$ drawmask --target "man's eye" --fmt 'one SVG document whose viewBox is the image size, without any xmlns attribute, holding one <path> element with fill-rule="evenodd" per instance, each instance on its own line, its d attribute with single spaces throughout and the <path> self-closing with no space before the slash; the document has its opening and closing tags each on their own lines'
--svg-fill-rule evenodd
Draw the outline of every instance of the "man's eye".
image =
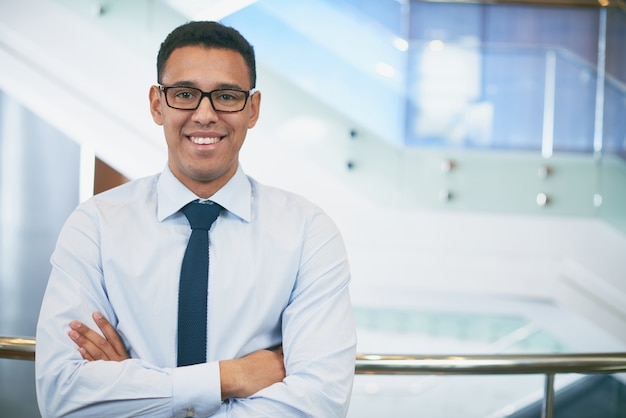
<svg viewBox="0 0 626 418">
<path fill-rule="evenodd" d="M 238 100 L 238 96 L 237 98 L 234 94 L 228 93 L 222 93 L 218 96 L 218 100 L 223 101 L 227 101 Z"/>
<path fill-rule="evenodd" d="M 192 99 L 196 97 L 196 93 L 194 91 L 188 90 L 184 90 L 180 91 L 177 91 L 175 95 L 176 98 L 179 99 L 184 100 L 188 100 Z"/>
</svg>

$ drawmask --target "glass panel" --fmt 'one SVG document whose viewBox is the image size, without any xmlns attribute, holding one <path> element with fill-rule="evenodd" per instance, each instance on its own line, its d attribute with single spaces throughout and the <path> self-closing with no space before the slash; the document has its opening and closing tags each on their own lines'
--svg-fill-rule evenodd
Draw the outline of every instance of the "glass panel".
<svg viewBox="0 0 626 418">
<path fill-rule="evenodd" d="M 412 418 L 416 417 L 443 418 L 461 417 L 466 418 L 540 418 L 541 414 L 545 377 L 540 375 L 494 376 L 393 376 L 357 375 L 348 417 L 352 418 L 377 417 Z M 609 375 L 596 375 L 582 378 L 576 375 L 560 375 L 555 378 L 556 398 L 553 412 L 555 417 L 589 417 L 622 418 L 626 405 L 626 387 L 623 382 Z"/>
<path fill-rule="evenodd" d="M 377 417 L 412 418 L 416 417 L 443 418 L 461 417 L 468 418 L 504 417 L 509 415 L 496 413 L 519 403 L 521 398 L 525 396 L 533 400 L 540 399 L 544 378 L 540 375 L 497 376 L 456 376 L 450 375 L 404 376 L 358 375 L 355 379 L 352 399 L 348 416 L 352 418 Z"/>
<path fill-rule="evenodd" d="M 354 310 L 358 336 L 358 352 L 364 354 L 452 355 L 475 354 L 531 354 L 617 351 L 623 345 L 598 327 L 553 304 L 532 299 L 470 296 L 458 297 L 448 294 L 419 295 L 413 292 L 385 287 L 374 293 L 358 296 Z M 476 418 L 514 416 L 520 418 L 539 417 L 545 381 L 545 375 L 356 375 L 349 417 L 372 417 L 377 416 L 446 418 L 453 417 Z M 558 408 L 569 412 L 574 404 L 584 410 L 591 408 L 615 408 L 625 401 L 624 397 L 605 397 L 587 396 L 599 382 L 580 375 L 556 375 L 555 382 Z M 626 386 L 610 379 L 601 383 L 612 390 L 626 392 Z"/>
<path fill-rule="evenodd" d="M 409 92 L 407 130 L 407 144 L 529 150 L 541 150 L 547 140 L 550 148 L 569 151 L 592 151 L 595 93 L 595 64 L 598 39 L 598 13 L 596 9 L 560 8 L 531 6 L 443 4 L 433 3 L 413 3 L 411 10 L 411 49 L 408 74 Z"/>
<path fill-rule="evenodd" d="M 626 116 L 626 49 L 623 44 L 626 39 L 626 10 L 617 8 L 607 10 L 606 57 L 606 68 L 607 78 L 605 96 L 604 119 L 604 151 L 617 154 L 626 159 Z"/>
<path fill-rule="evenodd" d="M 554 7 L 527 5 L 471 4 L 429 2 L 365 1 L 310 1 L 261 0 L 225 18 L 226 23 L 241 28 L 255 43 L 260 60 L 328 105 L 386 141 L 394 145 L 543 151 L 545 157 L 556 151 L 592 152 L 594 131 L 600 17 L 598 8 Z M 608 10 L 606 115 L 605 127 L 607 146 L 614 152 L 623 150 L 626 132 L 623 119 L 616 116 L 623 113 L 625 99 L 623 52 L 618 46 L 625 33 L 623 11 L 613 8 Z M 312 22 L 325 21 L 324 30 Z M 255 23 L 260 19 L 267 23 L 261 27 Z"/>
</svg>

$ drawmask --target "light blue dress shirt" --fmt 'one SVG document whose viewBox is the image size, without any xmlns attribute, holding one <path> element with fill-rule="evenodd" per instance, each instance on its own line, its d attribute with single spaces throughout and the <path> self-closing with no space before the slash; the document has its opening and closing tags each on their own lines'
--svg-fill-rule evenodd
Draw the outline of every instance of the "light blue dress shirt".
<svg viewBox="0 0 626 418">
<path fill-rule="evenodd" d="M 210 263 L 208 300 L 207 363 L 176 368 L 177 314 L 178 283 L 183 255 L 191 231 L 186 217 L 178 210 L 197 197 L 165 169 L 162 173 L 126 184 L 94 197 L 77 207 L 64 225 L 51 259 L 52 269 L 37 326 L 36 377 L 38 401 L 43 417 L 77 416 L 84 417 L 208 417 L 341 417 L 346 415 L 353 382 L 356 339 L 349 294 L 350 273 L 344 243 L 334 223 L 320 209 L 300 196 L 258 183 L 239 169 L 234 177 L 210 199 L 225 207 L 210 231 Z M 287 378 L 245 399 L 221 400 L 218 360 L 235 358 L 283 343 Z M 91 316 L 94 311 L 101 311 L 118 330 L 132 358 L 122 362 L 83 360 L 68 335 L 70 321 L 77 319 L 97 330 Z"/>
</svg>

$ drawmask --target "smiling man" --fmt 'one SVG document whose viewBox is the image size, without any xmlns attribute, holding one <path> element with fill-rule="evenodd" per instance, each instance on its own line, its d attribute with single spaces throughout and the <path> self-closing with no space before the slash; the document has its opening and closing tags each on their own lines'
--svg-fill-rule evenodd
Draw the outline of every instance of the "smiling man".
<svg viewBox="0 0 626 418">
<path fill-rule="evenodd" d="M 238 165 L 238 156 L 248 129 L 254 126 L 259 116 L 260 92 L 251 93 L 253 79 L 242 55 L 234 50 L 210 48 L 200 45 L 193 45 L 174 49 L 167 61 L 160 77 L 161 86 L 153 86 L 150 91 L 151 112 L 156 123 L 163 126 L 168 148 L 169 167 L 173 174 L 198 196 L 208 198 L 225 185 L 236 172 Z"/>
<path fill-rule="evenodd" d="M 347 414 L 353 379 L 356 339 L 348 288 L 350 273 L 344 245 L 338 230 L 325 213 L 302 197 L 259 183 L 245 174 L 237 159 L 248 130 L 257 123 L 262 94 L 255 90 L 256 72 L 253 48 L 237 31 L 214 22 L 192 22 L 175 29 L 162 44 L 157 60 L 158 83 L 149 92 L 151 117 L 162 126 L 168 149 L 168 163 L 161 173 L 129 183 L 93 197 L 75 209 L 62 230 L 51 259 L 52 269 L 38 322 L 36 364 L 38 400 L 42 416 L 147 417 L 220 416 L 247 417 L 341 417 Z M 191 264 L 198 284 L 201 303 L 187 301 L 183 287 L 187 256 L 193 236 L 204 236 L 206 245 L 202 263 Z M 186 209 L 190 206 L 214 209 L 215 216 L 198 234 Z M 181 319 L 188 304 L 202 308 L 191 321 L 201 320 L 200 332 L 193 331 L 190 340 L 180 336 L 187 323 Z M 189 350 L 201 353 L 201 360 L 180 362 Z"/>
</svg>

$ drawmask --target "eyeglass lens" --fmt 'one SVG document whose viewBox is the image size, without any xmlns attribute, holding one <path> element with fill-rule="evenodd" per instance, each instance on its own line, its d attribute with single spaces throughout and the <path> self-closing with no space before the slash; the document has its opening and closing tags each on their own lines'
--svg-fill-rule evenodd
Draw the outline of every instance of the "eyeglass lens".
<svg viewBox="0 0 626 418">
<path fill-rule="evenodd" d="M 213 106 L 216 111 L 223 111 L 230 112 L 241 111 L 245 106 L 248 97 L 248 93 L 244 91 L 229 89 L 222 89 L 216 90 L 206 93 L 198 89 L 187 87 L 166 87 L 165 91 L 167 103 L 170 107 L 186 110 L 196 109 L 199 105 L 201 100 L 204 96 L 208 96 Z"/>
</svg>

